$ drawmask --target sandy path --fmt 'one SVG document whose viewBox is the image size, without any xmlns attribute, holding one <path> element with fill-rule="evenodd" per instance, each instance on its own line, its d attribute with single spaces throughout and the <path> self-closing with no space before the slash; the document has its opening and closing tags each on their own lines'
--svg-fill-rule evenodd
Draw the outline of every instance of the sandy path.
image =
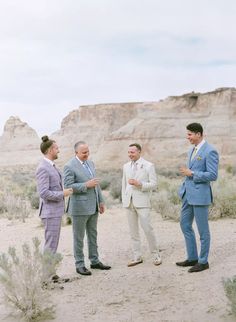
<svg viewBox="0 0 236 322">
<path fill-rule="evenodd" d="M 142 235 L 143 243 L 144 263 L 135 267 L 128 268 L 127 263 L 131 258 L 130 242 L 126 218 L 123 209 L 119 208 L 107 209 L 107 213 L 99 218 L 99 251 L 101 260 L 105 263 L 112 265 L 112 269 L 108 271 L 101 271 L 93 270 L 93 275 L 88 277 L 80 276 L 75 273 L 74 262 L 72 251 L 72 239 L 71 226 L 63 226 L 62 230 L 59 251 L 65 256 L 58 272 L 61 275 L 79 278 L 71 283 L 64 284 L 64 290 L 56 289 L 51 291 L 52 299 L 57 305 L 57 315 L 55 321 L 60 322 L 96 322 L 107 321 L 118 322 L 143 321 L 147 322 L 166 321 L 184 321 L 189 322 L 210 321 L 221 321 L 230 322 L 235 320 L 229 313 L 230 308 L 222 286 L 222 277 L 232 277 L 236 272 L 236 256 L 235 251 L 236 221 L 231 219 L 211 222 L 212 242 L 212 251 L 209 259 L 210 269 L 200 273 L 189 274 L 186 268 L 180 268 L 175 265 L 175 261 L 185 259 L 184 242 L 178 223 L 163 220 L 153 213 L 153 223 L 159 239 L 163 263 L 160 267 L 154 266 L 148 252 L 146 241 Z M 17 244 L 19 246 L 26 241 L 30 241 L 33 236 L 37 236 L 43 241 L 43 230 L 39 225 L 41 221 L 35 216 L 27 220 L 25 224 L 17 222 L 13 224 L 4 219 L 0 219 L 1 251 L 6 251 L 9 245 Z M 2 321 L 6 311 L 3 305 L 0 305 L 0 321 Z M 14 318 L 6 318 L 6 322 L 16 322 Z"/>
</svg>

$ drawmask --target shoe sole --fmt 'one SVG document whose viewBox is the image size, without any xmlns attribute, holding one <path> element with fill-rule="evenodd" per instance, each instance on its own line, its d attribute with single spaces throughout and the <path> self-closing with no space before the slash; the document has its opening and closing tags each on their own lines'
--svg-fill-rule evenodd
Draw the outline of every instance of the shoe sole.
<svg viewBox="0 0 236 322">
<path fill-rule="evenodd" d="M 134 262 L 130 263 L 126 266 L 131 267 L 132 267 L 137 265 L 143 263 L 142 259 L 141 261 Z"/>
<path fill-rule="evenodd" d="M 158 266 L 162 264 L 162 261 L 158 262 L 154 262 L 153 264 L 156 266 Z"/>
</svg>

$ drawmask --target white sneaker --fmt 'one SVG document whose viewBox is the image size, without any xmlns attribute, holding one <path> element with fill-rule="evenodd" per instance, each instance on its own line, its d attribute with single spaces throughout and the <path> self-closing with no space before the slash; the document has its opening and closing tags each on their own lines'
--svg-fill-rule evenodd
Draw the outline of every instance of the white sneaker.
<svg viewBox="0 0 236 322">
<path fill-rule="evenodd" d="M 139 264 L 143 263 L 143 259 L 141 257 L 137 259 L 135 259 L 133 260 L 128 263 L 127 266 L 130 267 L 135 266 Z"/>
<path fill-rule="evenodd" d="M 157 253 L 153 261 L 153 264 L 157 266 L 161 264 L 162 262 L 161 256 L 158 254 Z"/>
</svg>

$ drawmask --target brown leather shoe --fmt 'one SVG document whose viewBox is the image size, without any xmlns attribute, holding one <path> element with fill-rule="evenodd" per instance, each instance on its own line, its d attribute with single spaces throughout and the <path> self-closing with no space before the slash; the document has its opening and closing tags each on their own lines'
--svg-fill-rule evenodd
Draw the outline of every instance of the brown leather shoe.
<svg viewBox="0 0 236 322">
<path fill-rule="evenodd" d="M 188 261 L 190 260 L 186 260 L 181 262 L 176 262 L 176 265 L 179 266 L 184 267 L 193 266 L 197 264 L 198 262 L 198 260 Z"/>
<path fill-rule="evenodd" d="M 189 269 L 188 272 L 192 273 L 193 272 L 199 272 L 204 270 L 209 269 L 209 265 L 208 262 L 204 264 L 198 263 L 194 266 Z"/>
</svg>

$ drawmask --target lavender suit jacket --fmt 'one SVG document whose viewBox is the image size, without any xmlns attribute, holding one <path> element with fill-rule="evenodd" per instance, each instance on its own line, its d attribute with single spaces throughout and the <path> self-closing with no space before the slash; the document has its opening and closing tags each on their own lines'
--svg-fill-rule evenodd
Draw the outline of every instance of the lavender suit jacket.
<svg viewBox="0 0 236 322">
<path fill-rule="evenodd" d="M 54 167 L 50 163 L 43 159 L 39 165 L 36 171 L 37 185 L 38 192 L 40 196 L 40 200 L 39 215 L 42 218 L 50 218 L 61 217 L 64 213 L 64 196 L 63 191 L 62 178 L 59 170 Z"/>
</svg>

